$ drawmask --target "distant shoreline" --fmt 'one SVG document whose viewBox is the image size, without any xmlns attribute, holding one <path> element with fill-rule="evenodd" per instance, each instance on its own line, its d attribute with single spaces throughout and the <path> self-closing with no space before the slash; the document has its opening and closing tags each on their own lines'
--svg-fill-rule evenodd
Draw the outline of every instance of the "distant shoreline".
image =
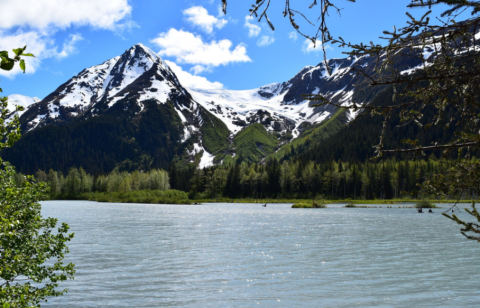
<svg viewBox="0 0 480 308">
<path fill-rule="evenodd" d="M 228 203 L 247 204 L 256 203 L 260 204 L 301 203 L 313 203 L 314 200 L 318 202 L 322 199 L 295 199 L 268 198 L 264 199 L 242 198 L 235 199 L 225 198 L 203 199 L 189 199 L 186 193 L 179 191 L 171 190 L 163 192 L 157 191 L 147 191 L 132 191 L 123 193 L 119 192 L 115 193 L 87 193 L 76 196 L 58 196 L 49 200 L 74 200 L 78 201 L 83 200 L 88 201 L 109 202 L 132 203 L 172 204 L 192 204 L 215 203 Z M 364 204 L 371 205 L 375 204 L 384 205 L 399 205 L 415 203 L 425 199 L 392 199 L 388 200 L 378 199 L 373 200 L 355 199 L 347 199 L 333 200 L 323 199 L 323 202 L 327 204 L 356 204 L 360 205 Z M 473 200 L 442 200 L 426 199 L 435 204 L 458 203 L 472 203 Z"/>
<path fill-rule="evenodd" d="M 312 199 L 249 199 L 233 199 L 219 198 L 214 200 L 210 199 L 192 200 L 193 202 L 200 203 L 242 203 L 246 204 L 251 203 L 271 204 L 278 203 L 304 203 L 313 202 Z M 401 199 L 383 200 L 370 200 L 356 199 L 332 200 L 324 199 L 325 204 L 346 204 L 350 203 L 359 204 L 400 204 L 415 203 L 424 199 L 399 200 Z M 456 200 L 442 200 L 426 199 L 434 203 L 444 204 L 449 203 L 472 203 L 473 200 L 461 200 L 457 202 Z"/>
</svg>

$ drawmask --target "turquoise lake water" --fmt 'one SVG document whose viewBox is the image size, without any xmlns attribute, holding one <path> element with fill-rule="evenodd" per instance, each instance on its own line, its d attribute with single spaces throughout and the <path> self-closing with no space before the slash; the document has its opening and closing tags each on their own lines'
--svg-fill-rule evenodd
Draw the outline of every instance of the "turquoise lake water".
<svg viewBox="0 0 480 308">
<path fill-rule="evenodd" d="M 438 208 L 434 214 L 417 214 L 414 209 L 392 208 L 341 208 L 338 204 L 325 209 L 290 209 L 291 204 L 271 204 L 265 208 L 257 204 L 160 205 L 101 203 L 80 201 L 43 201 L 43 216 L 51 216 L 69 224 L 76 237 L 71 243 L 68 261 L 76 264 L 75 280 L 62 284 L 70 289 L 68 294 L 48 301 L 43 307 L 480 307 L 480 244 L 466 239 L 459 232 L 460 227 L 442 216 Z M 470 217 L 464 211 L 459 217 Z"/>
</svg>

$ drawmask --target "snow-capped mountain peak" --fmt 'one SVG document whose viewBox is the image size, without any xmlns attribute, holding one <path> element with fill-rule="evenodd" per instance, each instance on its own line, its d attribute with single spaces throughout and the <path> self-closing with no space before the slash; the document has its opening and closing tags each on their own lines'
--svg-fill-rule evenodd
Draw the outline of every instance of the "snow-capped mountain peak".
<svg viewBox="0 0 480 308">
<path fill-rule="evenodd" d="M 169 97 L 170 92 L 174 89 L 185 94 L 185 90 L 181 86 L 175 75 L 168 66 L 155 52 L 141 44 L 136 44 L 127 50 L 121 55 L 108 60 L 100 64 L 85 69 L 62 85 L 39 103 L 40 107 L 28 113 L 25 120 L 29 122 L 26 128 L 28 131 L 40 125 L 58 122 L 67 122 L 71 119 L 88 111 L 95 113 L 99 110 L 99 104 L 111 107 L 118 101 L 125 98 L 127 94 L 138 94 L 145 99 L 149 98 L 158 99 L 164 103 Z M 147 87 L 151 91 L 142 91 Z M 145 77 L 148 72 L 148 78 Z M 148 94 L 142 96 L 139 94 Z"/>
</svg>

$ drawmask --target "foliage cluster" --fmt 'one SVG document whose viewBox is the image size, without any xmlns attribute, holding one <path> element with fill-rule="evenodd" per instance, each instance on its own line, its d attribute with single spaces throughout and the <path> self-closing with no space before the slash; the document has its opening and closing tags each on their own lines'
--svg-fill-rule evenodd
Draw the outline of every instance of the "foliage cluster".
<svg viewBox="0 0 480 308">
<path fill-rule="evenodd" d="M 472 209 L 465 209 L 467 213 L 474 217 L 477 222 L 468 222 L 460 219 L 454 214 L 450 215 L 446 213 L 441 213 L 446 217 L 454 221 L 458 224 L 462 226 L 461 233 L 467 238 L 475 241 L 480 242 L 480 214 L 476 208 L 476 203 L 472 201 Z"/>
<path fill-rule="evenodd" d="M 85 193 L 96 192 L 114 193 L 119 192 L 125 193 L 131 191 L 150 190 L 161 191 L 165 191 L 170 188 L 168 171 L 154 169 L 147 172 L 143 172 L 135 171 L 131 173 L 114 171 L 107 175 L 93 176 L 89 174 L 82 168 L 78 169 L 72 167 L 64 178 L 63 173 L 50 170 L 48 174 L 40 170 L 36 174 L 37 181 L 48 181 L 50 188 L 50 195 L 52 199 L 75 198 Z"/>
<path fill-rule="evenodd" d="M 303 203 L 296 203 L 292 205 L 292 208 L 327 208 L 327 206 L 324 202 L 322 203 L 317 202 L 313 201 L 315 202 Z"/>
<path fill-rule="evenodd" d="M 436 208 L 436 205 L 430 201 L 428 200 L 419 200 L 421 201 L 417 201 L 415 205 L 415 208 Z"/>
<path fill-rule="evenodd" d="M 31 177 L 24 178 L 21 185 L 16 185 L 14 168 L 7 162 L 0 159 L 0 305 L 5 308 L 24 307 L 39 307 L 41 302 L 52 296 L 59 296 L 68 290 L 58 290 L 60 283 L 68 279 L 72 279 L 75 272 L 73 263 L 65 265 L 63 261 L 68 250 L 67 243 L 73 238 L 73 234 L 68 234 L 69 227 L 64 223 L 55 230 L 57 226 L 57 219 L 51 218 L 43 218 L 41 214 L 41 205 L 37 202 L 46 196 L 47 188 L 43 183 L 38 183 Z M 23 107 L 8 109 L 7 97 L 1 97 L 0 102 L 0 151 L 13 145 L 20 137 L 19 119 L 17 112 L 7 120 L 11 112 L 22 111 Z M 25 63 L 21 56 L 34 56 L 24 52 L 27 46 L 13 50 L 15 57 L 10 59 L 7 51 L 0 51 L 0 70 L 12 70 L 18 61 L 21 69 L 25 72 Z"/>
<path fill-rule="evenodd" d="M 37 183 L 29 176 L 19 188 L 14 182 L 14 168 L 3 162 L 0 172 L 0 303 L 5 307 L 30 307 L 39 303 L 51 296 L 59 296 L 68 290 L 59 288 L 60 282 L 73 278 L 74 271 L 74 265 L 70 263 L 66 265 L 63 262 L 65 255 L 68 251 L 67 242 L 73 238 L 73 234 L 68 234 L 69 227 L 64 223 L 55 230 L 58 221 L 54 218 L 41 218 L 41 207 L 38 201 L 46 198 L 47 188 L 44 183 Z"/>
</svg>

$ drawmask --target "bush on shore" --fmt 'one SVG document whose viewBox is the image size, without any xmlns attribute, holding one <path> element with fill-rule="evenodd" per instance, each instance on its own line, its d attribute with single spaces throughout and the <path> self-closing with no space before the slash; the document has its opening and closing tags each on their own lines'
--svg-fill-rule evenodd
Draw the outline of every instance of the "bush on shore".
<svg viewBox="0 0 480 308">
<path fill-rule="evenodd" d="M 170 204 L 191 204 L 192 202 L 185 192 L 176 190 L 168 190 L 164 191 L 156 190 L 140 190 L 138 191 L 114 192 L 96 192 L 86 193 L 82 195 L 83 199 L 92 201 L 105 202 L 134 203 Z"/>
<path fill-rule="evenodd" d="M 436 208 L 436 206 L 435 204 L 428 200 L 421 200 L 416 202 L 415 208 Z"/>
<path fill-rule="evenodd" d="M 319 202 L 314 201 L 313 203 L 294 203 L 296 204 L 292 205 L 292 208 L 325 208 L 327 207 L 325 203 Z"/>
</svg>

